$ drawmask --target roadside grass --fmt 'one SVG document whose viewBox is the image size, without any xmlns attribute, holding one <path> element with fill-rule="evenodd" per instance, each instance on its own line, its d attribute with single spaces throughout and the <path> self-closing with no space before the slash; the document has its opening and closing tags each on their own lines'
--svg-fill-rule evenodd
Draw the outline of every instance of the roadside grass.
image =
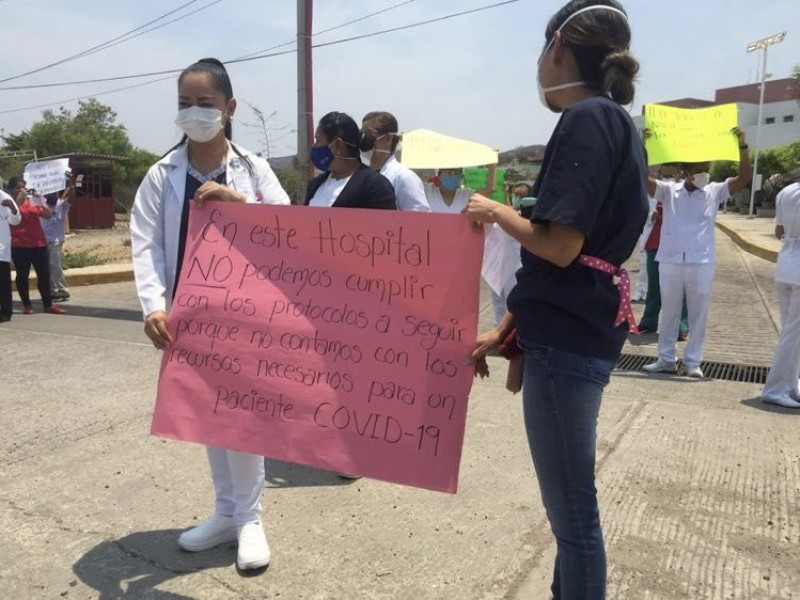
<svg viewBox="0 0 800 600">
<path fill-rule="evenodd" d="M 103 265 L 111 262 L 111 258 L 106 254 L 102 252 L 102 246 L 98 244 L 84 249 L 70 251 L 65 249 L 62 255 L 62 269 L 69 269 Z"/>
</svg>

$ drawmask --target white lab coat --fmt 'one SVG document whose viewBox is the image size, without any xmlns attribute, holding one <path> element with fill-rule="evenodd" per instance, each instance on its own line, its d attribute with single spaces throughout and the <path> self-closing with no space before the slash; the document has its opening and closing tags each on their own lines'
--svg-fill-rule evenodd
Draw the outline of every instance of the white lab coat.
<svg viewBox="0 0 800 600">
<path fill-rule="evenodd" d="M 10 226 L 17 226 L 21 221 L 21 215 L 18 209 L 15 215 L 8 207 L 0 205 L 0 262 L 5 262 L 10 263 L 11 259 L 11 237 Z M 11 196 L 0 190 L 0 201 L 7 199 L 15 202 Z"/>
<path fill-rule="evenodd" d="M 176 274 L 180 225 L 185 193 L 188 161 L 188 145 L 183 145 L 160 160 L 150 168 L 137 193 L 131 216 L 131 234 L 133 263 L 138 293 L 145 317 L 155 311 L 169 309 Z M 217 513 L 233 517 L 237 526 L 260 521 L 262 509 L 260 499 L 264 483 L 264 462 L 261 456 L 212 447 L 207 449 L 215 491 Z M 268 163 L 263 159 L 237 146 L 238 151 L 251 163 L 252 173 L 239 155 L 229 146 L 227 157 L 226 184 L 245 196 L 250 203 L 289 204 L 290 200 Z"/>
<path fill-rule="evenodd" d="M 188 145 L 184 144 L 161 159 L 149 169 L 137 192 L 132 210 L 130 223 L 133 264 L 138 296 L 145 316 L 159 310 L 167 310 L 170 304 L 177 267 L 180 223 L 185 193 L 188 162 Z M 226 184 L 246 197 L 248 202 L 270 204 L 289 204 L 290 200 L 268 163 L 263 159 L 238 146 L 236 147 L 252 166 L 252 174 L 241 157 L 229 146 L 227 157 Z"/>
<path fill-rule="evenodd" d="M 423 183 L 417 174 L 397 161 L 393 154 L 384 164 L 379 172 L 391 182 L 396 194 L 397 209 L 403 211 L 432 212 L 427 200 Z"/>
</svg>

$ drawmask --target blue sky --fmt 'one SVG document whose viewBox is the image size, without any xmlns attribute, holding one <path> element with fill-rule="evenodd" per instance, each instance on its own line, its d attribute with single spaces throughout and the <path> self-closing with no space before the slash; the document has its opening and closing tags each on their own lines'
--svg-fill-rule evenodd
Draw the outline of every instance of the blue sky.
<svg viewBox="0 0 800 600">
<path fill-rule="evenodd" d="M 502 7 L 425 26 L 314 50 L 315 121 L 331 109 L 348 112 L 357 120 L 370 110 L 388 110 L 397 116 L 402 130 L 424 127 L 505 149 L 546 141 L 557 119 L 539 104 L 534 73 L 546 22 L 563 2 L 522 0 Z M 746 43 L 789 29 L 785 41 L 770 48 L 768 70 L 775 78 L 788 77 L 793 66 L 800 63 L 800 27 L 791 28 L 798 20 L 797 0 L 628 0 L 624 4 L 629 13 L 633 35 L 632 50 L 643 66 L 632 113 L 640 114 L 642 104 L 689 96 L 713 99 L 714 89 L 756 81 L 762 53 L 745 53 Z M 295 0 L 223 0 L 178 22 L 115 47 L 0 86 L 79 80 L 180 68 L 205 55 L 227 60 L 295 39 Z M 0 80 L 55 61 L 121 34 L 183 4 L 186 0 L 0 0 L 5 22 L 20 25 L 4 29 L 4 59 L 0 68 Z M 235 123 L 235 140 L 254 150 L 262 149 L 257 133 L 242 125 L 255 121 L 245 103 L 250 101 L 272 117 L 272 155 L 293 154 L 296 137 L 285 134 L 297 125 L 296 54 L 239 64 L 229 68 L 239 106 Z M 179 133 L 173 122 L 177 102 L 175 79 L 97 97 L 115 109 L 134 144 L 160 154 L 178 139 Z M 314 38 L 319 43 L 390 28 L 492 4 L 498 0 L 416 0 L 394 10 Z M 31 90 L 0 91 L 0 111 L 37 105 L 120 88 L 129 81 Z M 400 0 L 316 0 L 314 12 L 314 32 L 347 23 L 366 14 L 399 4 Z M 16 134 L 40 117 L 40 109 L 0 114 L 0 129 Z M 209 3 L 201 0 L 175 16 Z"/>
</svg>

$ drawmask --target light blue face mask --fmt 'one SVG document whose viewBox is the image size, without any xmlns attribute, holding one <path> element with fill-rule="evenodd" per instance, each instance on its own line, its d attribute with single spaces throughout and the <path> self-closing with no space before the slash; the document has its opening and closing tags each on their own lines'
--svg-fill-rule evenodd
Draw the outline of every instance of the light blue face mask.
<svg viewBox="0 0 800 600">
<path fill-rule="evenodd" d="M 518 199 L 518 207 L 520 208 L 531 207 L 535 205 L 538 199 L 534 197 L 523 197 Z"/>
<path fill-rule="evenodd" d="M 441 187 L 449 191 L 455 190 L 459 188 L 461 184 L 461 175 L 447 174 L 449 175 L 443 175 L 440 177 Z"/>
</svg>

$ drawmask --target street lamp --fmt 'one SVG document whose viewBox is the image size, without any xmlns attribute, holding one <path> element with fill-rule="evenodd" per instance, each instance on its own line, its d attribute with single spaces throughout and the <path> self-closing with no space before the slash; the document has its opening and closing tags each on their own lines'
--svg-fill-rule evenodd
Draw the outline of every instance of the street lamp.
<svg viewBox="0 0 800 600">
<path fill-rule="evenodd" d="M 752 218 L 754 214 L 754 198 L 756 189 L 757 172 L 763 114 L 763 109 L 765 90 L 767 75 L 767 55 L 768 47 L 783 41 L 786 35 L 785 31 L 751 43 L 747 47 L 748 53 L 763 49 L 763 61 L 761 79 L 761 84 L 755 148 L 754 151 L 753 176 L 751 186 L 751 193 L 749 211 L 749 216 Z"/>
</svg>

